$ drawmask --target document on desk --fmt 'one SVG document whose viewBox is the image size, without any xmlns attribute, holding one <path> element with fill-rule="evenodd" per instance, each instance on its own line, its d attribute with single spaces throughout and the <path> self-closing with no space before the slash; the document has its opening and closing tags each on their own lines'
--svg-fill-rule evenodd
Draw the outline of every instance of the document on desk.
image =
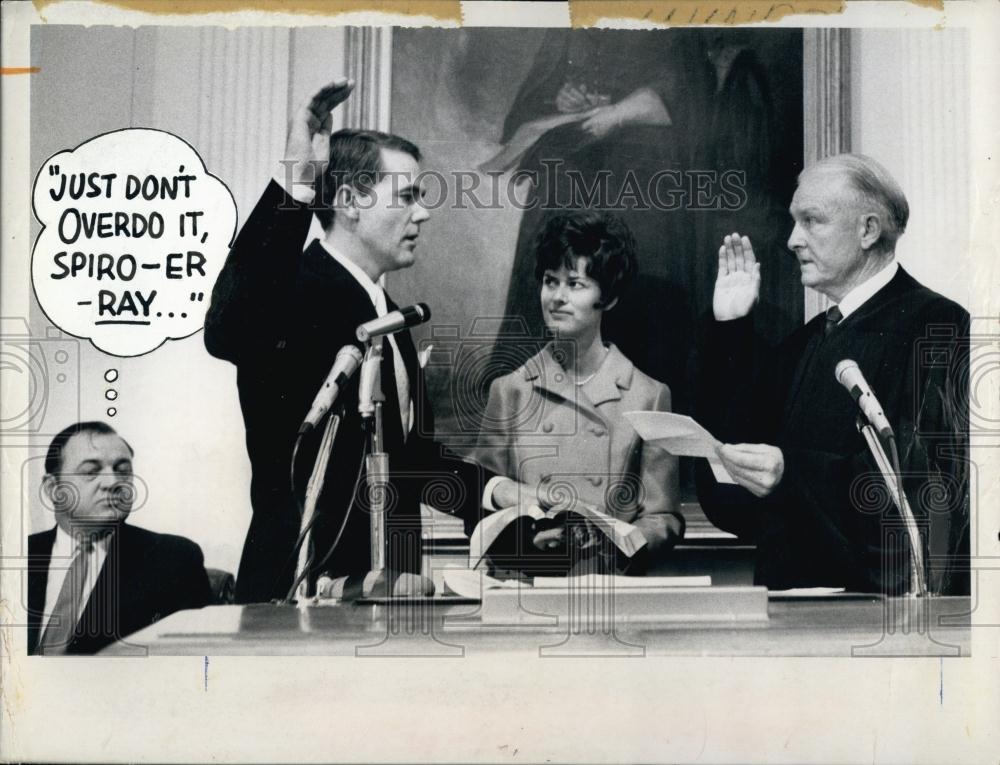
<svg viewBox="0 0 1000 765">
<path fill-rule="evenodd" d="M 462 568 L 446 568 L 442 571 L 446 594 L 450 593 L 467 598 L 481 599 L 484 590 L 494 588 L 508 588 L 515 589 L 519 586 L 519 582 L 515 580 L 502 580 L 491 577 L 482 571 Z"/>
<path fill-rule="evenodd" d="M 717 455 L 716 448 L 721 444 L 713 435 L 691 417 L 668 412 L 644 411 L 625 412 L 626 417 L 643 440 L 651 443 L 676 456 L 704 457 L 708 460 L 714 476 L 719 483 L 735 483 Z"/>
<path fill-rule="evenodd" d="M 572 577 L 535 577 L 531 583 L 517 580 L 501 580 L 490 576 L 479 570 L 447 568 L 442 571 L 446 593 L 480 600 L 486 590 L 523 588 L 532 589 L 581 589 L 602 590 L 623 589 L 689 587 L 711 587 L 711 576 L 634 576 L 590 574 Z"/>
<path fill-rule="evenodd" d="M 594 589 L 624 589 L 686 587 L 710 587 L 712 583 L 711 575 L 679 576 L 636 576 L 593 574 L 586 574 L 581 576 L 563 577 L 534 577 L 533 582 L 534 589 L 544 589 L 548 588 L 565 589 L 572 587 L 579 589 L 587 588 Z"/>
</svg>

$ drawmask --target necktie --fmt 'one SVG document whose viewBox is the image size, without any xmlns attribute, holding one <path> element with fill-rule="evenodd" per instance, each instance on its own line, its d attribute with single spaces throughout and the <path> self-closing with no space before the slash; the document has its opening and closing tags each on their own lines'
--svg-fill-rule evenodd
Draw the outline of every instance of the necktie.
<svg viewBox="0 0 1000 765">
<path fill-rule="evenodd" d="M 826 322 L 824 328 L 824 336 L 828 336 L 841 320 L 843 316 L 838 306 L 834 305 L 826 312 Z"/>
<path fill-rule="evenodd" d="M 53 612 L 39 644 L 38 653 L 45 655 L 60 655 L 65 653 L 74 634 L 82 604 L 87 578 L 90 553 L 93 549 L 93 542 L 86 539 L 79 542 L 56 601 Z"/>
</svg>

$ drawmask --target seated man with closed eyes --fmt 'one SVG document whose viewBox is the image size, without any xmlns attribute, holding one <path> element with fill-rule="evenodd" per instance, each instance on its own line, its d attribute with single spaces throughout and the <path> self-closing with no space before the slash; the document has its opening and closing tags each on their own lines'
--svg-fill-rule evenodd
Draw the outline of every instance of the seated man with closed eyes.
<svg viewBox="0 0 1000 765">
<path fill-rule="evenodd" d="M 43 490 L 55 514 L 55 527 L 29 536 L 28 653 L 46 655 L 91 654 L 176 611 L 207 606 L 212 596 L 200 546 L 185 538 L 151 531 L 126 524 L 134 498 L 132 448 L 114 429 L 100 421 L 72 424 L 53 438 L 46 456 Z"/>
</svg>

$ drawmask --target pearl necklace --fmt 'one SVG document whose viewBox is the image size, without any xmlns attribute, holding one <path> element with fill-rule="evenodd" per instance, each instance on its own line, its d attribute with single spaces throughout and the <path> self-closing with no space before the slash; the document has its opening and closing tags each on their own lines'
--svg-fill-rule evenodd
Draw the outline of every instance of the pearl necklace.
<svg viewBox="0 0 1000 765">
<path fill-rule="evenodd" d="M 592 380 L 600 370 L 611 348 L 604 347 L 604 355 L 601 361 L 598 365 L 597 370 L 583 380 L 575 381 L 573 382 L 578 388 L 586 384 Z"/>
</svg>

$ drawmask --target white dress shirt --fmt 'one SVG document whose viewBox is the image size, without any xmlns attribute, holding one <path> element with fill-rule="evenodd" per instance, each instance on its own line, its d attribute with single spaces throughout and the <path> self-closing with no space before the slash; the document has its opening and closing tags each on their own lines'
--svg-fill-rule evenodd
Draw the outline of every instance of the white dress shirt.
<svg viewBox="0 0 1000 765">
<path fill-rule="evenodd" d="M 859 308 L 889 283 L 898 271 L 899 267 L 897 262 L 893 258 L 887 266 L 848 292 L 837 305 L 842 315 L 841 322 Z"/>
<path fill-rule="evenodd" d="M 385 291 L 373 281 L 363 269 L 355 263 L 328 245 L 321 237 L 317 239 L 333 259 L 344 267 L 367 292 L 379 318 L 388 314 Z M 403 358 L 393 335 L 389 335 L 388 339 L 394 355 L 394 373 L 399 401 L 399 405 L 404 441 L 408 434 L 413 420 L 413 405 L 409 392 L 409 382 Z M 285 167 L 281 164 L 272 179 L 297 201 L 303 204 L 309 204 L 315 199 L 315 191 L 304 184 L 290 189 L 285 185 Z"/>
<path fill-rule="evenodd" d="M 374 306 L 378 317 L 383 317 L 388 313 L 386 295 L 383 289 L 373 281 L 361 267 L 331 247 L 326 242 L 319 240 L 321 245 L 333 259 L 345 268 L 366 291 Z M 394 354 L 394 373 L 398 396 L 404 439 L 409 432 L 413 419 L 413 405 L 410 395 L 410 387 L 404 360 L 394 336 L 390 334 L 387 338 Z"/>
<path fill-rule="evenodd" d="M 60 592 L 77 548 L 77 540 L 58 525 L 49 563 L 45 595 L 44 623 L 40 634 L 44 634 L 53 613 Z M 78 622 L 93 590 L 108 553 L 109 535 L 96 541 L 89 553 L 83 553 L 89 556 L 86 579 L 81 600 L 74 618 Z"/>
</svg>

